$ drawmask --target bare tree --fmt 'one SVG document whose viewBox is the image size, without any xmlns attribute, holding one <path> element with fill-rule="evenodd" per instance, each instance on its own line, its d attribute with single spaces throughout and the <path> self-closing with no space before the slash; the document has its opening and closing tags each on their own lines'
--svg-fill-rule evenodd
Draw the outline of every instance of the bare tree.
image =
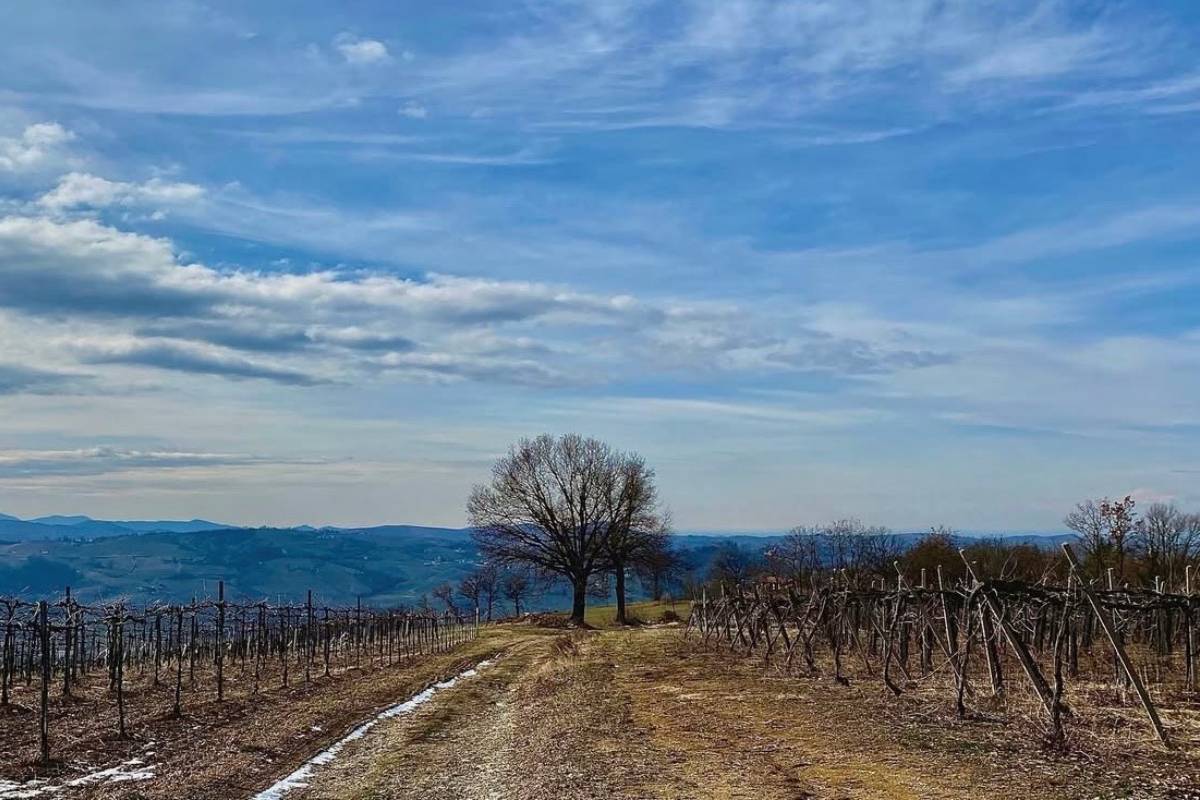
<svg viewBox="0 0 1200 800">
<path fill-rule="evenodd" d="M 1076 508 L 1064 518 L 1064 524 L 1078 535 L 1078 542 L 1085 555 L 1086 562 L 1094 578 L 1102 577 L 1109 561 L 1110 546 L 1105 519 L 1098 504 L 1089 499 L 1077 504 Z"/>
<path fill-rule="evenodd" d="M 506 572 L 500 586 L 504 597 L 512 603 L 516 617 L 521 615 L 522 602 L 527 600 L 532 591 L 533 586 L 527 574 L 520 570 Z"/>
<path fill-rule="evenodd" d="M 1176 585 L 1188 563 L 1196 554 L 1200 529 L 1200 516 L 1182 512 L 1174 504 L 1162 503 L 1153 503 L 1146 509 L 1134 534 L 1136 549 L 1141 553 L 1146 579 L 1164 578 L 1170 586 Z"/>
<path fill-rule="evenodd" d="M 818 536 L 826 551 L 821 560 L 823 566 L 839 571 L 843 570 L 853 579 L 866 575 L 886 577 L 894 574 L 893 562 L 902 554 L 903 549 L 899 541 L 888 528 L 881 526 L 868 526 L 856 518 L 846 518 L 821 526 Z"/>
<path fill-rule="evenodd" d="M 1127 557 L 1138 522 L 1134 514 L 1135 501 L 1129 495 L 1119 501 L 1103 500 L 1100 505 L 1101 515 L 1105 522 L 1109 541 L 1115 554 L 1117 573 L 1120 578 L 1125 579 L 1125 566 Z"/>
<path fill-rule="evenodd" d="M 480 612 L 482 591 L 477 574 L 473 572 L 465 576 L 461 581 L 458 588 L 459 594 L 467 600 L 469 610 L 473 610 L 477 614 Z"/>
<path fill-rule="evenodd" d="M 617 479 L 611 484 L 610 495 L 609 527 L 604 543 L 607 559 L 615 577 L 616 609 L 615 621 L 620 625 L 628 622 L 626 607 L 626 571 L 637 563 L 639 559 L 653 551 L 665 548 L 669 523 L 657 510 L 657 492 L 654 482 L 654 473 L 637 454 L 622 454 L 619 458 Z"/>
<path fill-rule="evenodd" d="M 819 528 L 807 526 L 797 526 L 787 533 L 781 542 L 764 551 L 764 562 L 768 572 L 778 578 L 786 578 L 798 583 L 802 582 L 819 570 L 821 566 L 821 532 Z"/>
<path fill-rule="evenodd" d="M 598 440 L 570 434 L 555 438 L 549 434 L 521 441 L 493 466 L 491 483 L 474 488 L 467 505 L 468 516 L 481 552 L 498 563 L 522 565 L 562 577 L 571 584 L 573 594 L 572 621 L 583 624 L 589 580 L 596 574 L 612 569 L 607 538 L 615 526 L 613 498 L 618 496 L 626 457 Z"/>
<path fill-rule="evenodd" d="M 442 602 L 446 607 L 446 609 L 456 616 L 458 615 L 458 609 L 454 601 L 454 588 L 448 581 L 434 588 L 432 594 L 434 599 Z"/>
<path fill-rule="evenodd" d="M 1115 566 L 1118 577 L 1124 578 L 1127 557 L 1136 543 L 1135 535 L 1140 525 L 1134 513 L 1135 502 L 1130 495 L 1116 502 L 1105 498 L 1098 503 L 1088 500 L 1078 504 L 1075 510 L 1064 519 L 1064 523 L 1079 535 L 1080 544 L 1087 554 L 1093 577 L 1100 578 L 1110 565 Z"/>
<path fill-rule="evenodd" d="M 709 580 L 721 584 L 729 584 L 735 586 L 745 581 L 753 574 L 755 565 L 753 556 L 750 552 L 733 541 L 726 541 L 721 544 L 714 555 L 709 568 Z"/>
<path fill-rule="evenodd" d="M 676 581 L 684 566 L 682 556 L 671 546 L 669 538 L 663 537 L 652 546 L 640 553 L 634 562 L 634 571 L 643 587 L 655 601 L 661 600 L 670 585 Z"/>
<path fill-rule="evenodd" d="M 500 569 L 496 564 L 488 562 L 476 569 L 477 580 L 480 590 L 480 598 L 486 613 L 487 622 L 492 622 L 494 608 L 500 594 Z"/>
<path fill-rule="evenodd" d="M 459 588 L 459 593 L 469 601 L 475 608 L 485 615 L 486 620 L 491 622 L 495 605 L 500 589 L 500 571 L 495 564 L 488 562 L 478 567 L 462 579 Z"/>
</svg>

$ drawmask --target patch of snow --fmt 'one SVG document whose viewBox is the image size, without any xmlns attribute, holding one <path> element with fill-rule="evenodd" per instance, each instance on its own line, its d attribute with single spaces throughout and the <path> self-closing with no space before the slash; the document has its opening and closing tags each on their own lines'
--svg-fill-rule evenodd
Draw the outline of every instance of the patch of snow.
<svg viewBox="0 0 1200 800">
<path fill-rule="evenodd" d="M 22 783 L 17 783 L 0 780 L 0 800 L 24 800 L 54 794 L 67 787 L 76 787 L 106 782 L 124 782 L 148 780 L 154 778 L 154 767 L 141 759 L 137 758 L 123 762 L 116 766 L 90 773 L 68 780 L 61 784 L 51 784 L 41 778 Z"/>
<path fill-rule="evenodd" d="M 363 737 L 367 732 L 381 721 L 410 713 L 433 698 L 437 692 L 452 687 L 460 681 L 475 676 L 479 670 L 493 663 L 491 659 L 480 662 L 476 667 L 468 669 L 445 681 L 437 683 L 399 704 L 388 708 L 354 729 L 344 737 L 313 757 L 292 773 L 253 797 L 252 800 L 282 800 L 286 794 L 296 789 L 307 787 L 310 779 L 318 767 L 332 762 L 347 744 Z"/>
</svg>

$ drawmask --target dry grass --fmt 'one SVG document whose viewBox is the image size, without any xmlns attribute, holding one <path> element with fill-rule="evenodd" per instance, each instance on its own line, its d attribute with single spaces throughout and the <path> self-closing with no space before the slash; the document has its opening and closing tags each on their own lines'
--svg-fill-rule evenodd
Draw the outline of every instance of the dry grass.
<svg viewBox="0 0 1200 800">
<path fill-rule="evenodd" d="M 690 601 L 682 600 L 650 601 L 627 604 L 627 614 L 631 622 L 654 624 L 662 622 L 664 614 L 670 612 L 677 618 L 687 619 L 690 609 Z M 616 626 L 616 605 L 611 605 L 589 606 L 585 613 L 585 622 L 595 628 L 607 628 Z"/>
</svg>

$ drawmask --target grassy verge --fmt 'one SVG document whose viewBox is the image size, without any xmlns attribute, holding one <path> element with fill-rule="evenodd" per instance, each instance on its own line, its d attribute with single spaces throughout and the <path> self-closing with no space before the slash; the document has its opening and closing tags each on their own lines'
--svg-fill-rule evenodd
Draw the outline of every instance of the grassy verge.
<svg viewBox="0 0 1200 800">
<path fill-rule="evenodd" d="M 627 604 L 627 613 L 631 620 L 636 620 L 646 623 L 661 623 L 665 614 L 672 612 L 682 620 L 686 620 L 690 607 L 690 600 L 674 600 L 672 601 L 650 601 Z M 612 627 L 616 625 L 616 605 L 611 605 L 589 606 L 585 614 L 585 620 L 588 625 L 598 628 Z"/>
</svg>

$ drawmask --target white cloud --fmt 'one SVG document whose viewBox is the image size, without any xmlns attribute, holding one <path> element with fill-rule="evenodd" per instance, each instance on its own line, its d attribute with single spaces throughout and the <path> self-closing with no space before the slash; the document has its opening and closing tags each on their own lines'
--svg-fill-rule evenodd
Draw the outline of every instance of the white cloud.
<svg viewBox="0 0 1200 800">
<path fill-rule="evenodd" d="M 37 200 L 42 206 L 53 209 L 65 209 L 83 206 L 101 208 L 113 205 L 152 204 L 176 204 L 199 199 L 204 193 L 203 188 L 195 184 L 164 181 L 157 177 L 143 183 L 133 183 L 113 181 L 88 173 L 72 172 L 60 178 L 57 186 Z"/>
<path fill-rule="evenodd" d="M 361 38 L 349 33 L 340 33 L 334 40 L 334 46 L 347 62 L 354 65 L 365 65 L 381 63 L 390 60 L 389 52 L 385 44 L 377 40 Z"/>
<path fill-rule="evenodd" d="M 399 108 L 399 113 L 403 116 L 413 119 L 424 119 L 428 117 L 428 110 L 423 106 L 416 103 L 410 102 Z"/>
<path fill-rule="evenodd" d="M 42 164 L 60 149 L 62 145 L 74 139 L 75 135 L 57 123 L 38 123 L 27 126 L 18 137 L 0 137 L 0 170 L 17 171 L 33 168 Z"/>
<path fill-rule="evenodd" d="M 170 241 L 124 232 L 91 219 L 0 218 L 0 307 L 50 326 L 65 320 L 60 333 L 42 331 L 39 341 L 61 341 L 60 351 L 90 365 L 116 365 L 304 385 L 390 375 L 542 386 L 607 382 L 617 375 L 651 371 L 780 373 L 826 371 L 838 374 L 871 374 L 919 367 L 942 360 L 908 341 L 876 342 L 840 337 L 759 311 L 754 317 L 726 303 L 649 300 L 625 294 L 589 292 L 550 283 L 432 274 L 417 281 L 377 271 L 264 272 L 238 268 L 217 269 L 179 259 Z M 93 191 L 98 201 L 112 196 L 110 183 Z"/>
</svg>

